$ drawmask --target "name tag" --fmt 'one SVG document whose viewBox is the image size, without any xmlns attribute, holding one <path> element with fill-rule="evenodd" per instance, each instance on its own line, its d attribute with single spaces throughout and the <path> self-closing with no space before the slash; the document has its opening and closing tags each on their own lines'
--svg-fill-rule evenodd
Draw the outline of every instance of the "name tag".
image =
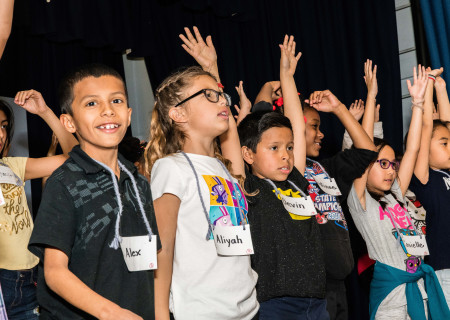
<svg viewBox="0 0 450 320">
<path fill-rule="evenodd" d="M 216 225 L 213 231 L 216 250 L 219 255 L 228 256 L 245 255 L 249 255 L 254 253 L 252 241 L 250 231 L 250 225 L 246 223 L 244 230 L 242 225 L 238 226 L 224 226 Z"/>
<path fill-rule="evenodd" d="M 404 244 L 408 254 L 415 256 L 422 256 L 429 255 L 429 252 L 427 244 L 425 237 L 425 235 L 420 235 L 410 236 L 402 235 L 402 239 L 403 243 Z"/>
<path fill-rule="evenodd" d="M 14 173 L 9 167 L 4 165 L 0 165 L 0 183 L 11 184 L 19 186 L 22 184 L 22 180 L 21 182 Z"/>
<path fill-rule="evenodd" d="M 324 178 L 324 175 L 316 175 L 315 174 L 314 179 L 322 190 L 328 194 L 336 196 L 340 196 L 341 194 L 340 190 L 335 181 L 333 178 Z"/>
<path fill-rule="evenodd" d="M 290 213 L 301 216 L 313 216 L 317 214 L 314 204 L 310 196 L 300 198 L 296 198 L 290 197 L 283 195 L 281 195 L 284 208 Z"/>
<path fill-rule="evenodd" d="M 151 241 L 149 241 L 149 237 L 147 234 L 146 236 L 122 237 L 122 241 L 120 244 L 121 248 L 127 267 L 130 272 L 137 271 L 150 270 L 157 269 L 157 236 L 155 235 L 151 236 Z"/>
</svg>

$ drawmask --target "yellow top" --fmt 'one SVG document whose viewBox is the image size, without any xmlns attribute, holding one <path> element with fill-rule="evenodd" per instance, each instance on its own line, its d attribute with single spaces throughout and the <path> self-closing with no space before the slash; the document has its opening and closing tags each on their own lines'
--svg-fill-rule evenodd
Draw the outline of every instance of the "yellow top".
<svg viewBox="0 0 450 320">
<path fill-rule="evenodd" d="M 5 204 L 0 207 L 0 268 L 11 270 L 18 270 L 34 268 L 40 260 L 27 249 L 29 241 L 33 228 L 33 224 L 32 217 L 29 210 L 24 189 L 24 183 L 20 187 L 16 185 L 7 183 L 0 183 Z M 28 157 L 5 157 L 0 160 L 2 163 L 7 165 L 23 182 L 24 180 L 25 170 Z"/>
</svg>

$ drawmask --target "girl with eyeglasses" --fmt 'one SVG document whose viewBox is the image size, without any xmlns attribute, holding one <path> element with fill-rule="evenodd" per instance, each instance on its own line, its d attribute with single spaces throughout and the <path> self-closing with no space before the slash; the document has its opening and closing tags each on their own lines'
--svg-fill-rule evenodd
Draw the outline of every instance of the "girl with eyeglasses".
<svg viewBox="0 0 450 320">
<path fill-rule="evenodd" d="M 428 84 L 425 96 L 425 104 L 424 123 L 420 150 L 410 187 L 414 191 L 428 213 L 426 217 L 427 233 L 427 241 L 430 255 L 426 258 L 426 262 L 434 268 L 446 298 L 447 304 L 450 305 L 450 257 L 448 247 L 450 240 L 448 229 L 450 222 L 450 146 L 449 142 L 450 136 L 449 125 L 450 105 L 446 89 L 445 81 L 440 76 L 444 69 L 440 68 L 435 70 L 427 69 L 428 75 Z M 433 120 L 432 108 L 433 102 L 433 85 L 435 89 L 439 108 L 439 119 Z"/>
<path fill-rule="evenodd" d="M 373 139 L 379 152 L 377 160 L 372 163 L 361 178 L 354 181 L 347 202 L 354 222 L 366 243 L 370 259 L 376 260 L 370 293 L 370 319 L 426 319 L 427 309 L 433 319 L 449 319 L 450 313 L 443 297 L 442 291 L 432 268 L 423 262 L 423 256 L 428 254 L 425 237 L 414 225 L 405 205 L 405 197 L 413 172 L 419 151 L 422 129 L 423 110 L 428 107 L 424 104 L 424 96 L 427 85 L 427 75 L 424 67 L 419 66 L 418 73 L 414 67 L 414 82 L 407 81 L 409 91 L 412 98 L 412 115 L 405 152 L 400 165 L 396 160 L 394 151 L 385 140 Z M 373 138 L 375 96 L 368 96 L 363 122 L 363 126 L 369 136 Z M 377 86 L 376 75 L 368 70 L 365 78 L 367 83 Z M 427 292 L 423 289 L 425 281 Z M 427 306 L 427 298 L 430 302 Z"/>
<path fill-rule="evenodd" d="M 191 67 L 168 77 L 157 89 L 151 123 L 151 138 L 146 150 L 147 169 L 150 173 L 152 196 L 163 249 L 158 254 L 158 268 L 155 274 L 155 313 L 157 319 L 169 320 L 171 311 L 176 319 L 233 319 L 240 320 L 253 319 L 259 310 L 255 288 L 257 277 L 250 264 L 251 248 L 239 255 L 226 255 L 219 251 L 225 240 L 225 246 L 238 246 L 241 240 L 245 242 L 240 235 L 232 239 L 217 234 L 218 230 L 236 230 L 249 233 L 247 218 L 248 207 L 244 193 L 238 181 L 245 173 L 235 121 L 229 108 L 231 104 L 229 96 L 222 92 L 217 70 L 217 58 L 210 36 L 204 42 L 198 30 L 194 27 L 196 37 L 185 27 L 187 37 L 181 36 L 185 50 L 195 58 L 203 68 Z"/>
</svg>

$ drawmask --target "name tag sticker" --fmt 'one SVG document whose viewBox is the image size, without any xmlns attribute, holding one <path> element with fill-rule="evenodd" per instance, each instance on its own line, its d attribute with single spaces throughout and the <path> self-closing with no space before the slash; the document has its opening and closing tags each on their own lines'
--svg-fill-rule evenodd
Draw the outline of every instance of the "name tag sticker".
<svg viewBox="0 0 450 320">
<path fill-rule="evenodd" d="M 224 226 L 216 225 L 213 231 L 216 250 L 219 255 L 229 256 L 244 255 L 249 255 L 254 253 L 252 241 L 250 231 L 250 225 L 246 223 L 244 231 L 243 225 L 237 226 Z"/>
<path fill-rule="evenodd" d="M 144 236 L 124 237 L 123 236 L 120 244 L 121 248 L 127 267 L 130 272 L 136 271 L 151 270 L 157 269 L 157 236 L 155 235 L 151 236 L 151 242 L 148 235 Z"/>
<path fill-rule="evenodd" d="M 322 190 L 328 194 L 336 196 L 340 196 L 342 194 L 341 193 L 338 186 L 333 178 L 325 178 L 324 175 L 316 175 L 315 174 L 314 179 Z"/>
<path fill-rule="evenodd" d="M 415 256 L 424 256 L 429 255 L 429 252 L 426 240 L 425 235 L 420 235 L 410 236 L 402 235 L 402 240 L 404 244 L 408 254 Z"/>
<path fill-rule="evenodd" d="M 283 195 L 281 195 L 284 208 L 290 213 L 301 216 L 313 216 L 317 214 L 314 204 L 310 196 L 300 198 L 296 198 L 290 197 Z"/>
</svg>

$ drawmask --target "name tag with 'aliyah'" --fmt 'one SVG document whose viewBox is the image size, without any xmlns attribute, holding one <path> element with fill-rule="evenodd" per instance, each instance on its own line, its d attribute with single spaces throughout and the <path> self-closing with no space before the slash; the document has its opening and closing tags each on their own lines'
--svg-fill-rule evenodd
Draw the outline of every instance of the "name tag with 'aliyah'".
<svg viewBox="0 0 450 320">
<path fill-rule="evenodd" d="M 157 236 L 152 234 L 151 242 L 148 235 L 145 236 L 123 237 L 120 245 L 127 267 L 130 272 L 137 271 L 150 270 L 157 269 Z"/>
<path fill-rule="evenodd" d="M 301 216 L 313 216 L 317 214 L 314 204 L 310 196 L 300 198 L 296 198 L 290 197 L 283 195 L 281 195 L 283 205 L 286 210 L 290 213 Z"/>
<path fill-rule="evenodd" d="M 404 244 L 408 254 L 410 254 L 414 256 L 424 256 L 429 255 L 429 252 L 426 240 L 425 235 L 418 235 L 412 236 L 402 235 L 402 240 Z"/>
<path fill-rule="evenodd" d="M 323 174 L 321 175 L 316 175 L 315 174 L 314 179 L 322 190 L 328 194 L 336 196 L 340 196 L 342 194 L 341 193 L 338 186 L 333 178 L 325 178 Z"/>
<path fill-rule="evenodd" d="M 252 241 L 250 231 L 250 225 L 246 223 L 244 231 L 243 226 L 222 226 L 216 225 L 213 231 L 214 239 L 216 250 L 219 255 L 229 256 L 244 255 L 249 255 L 254 253 Z"/>
</svg>

